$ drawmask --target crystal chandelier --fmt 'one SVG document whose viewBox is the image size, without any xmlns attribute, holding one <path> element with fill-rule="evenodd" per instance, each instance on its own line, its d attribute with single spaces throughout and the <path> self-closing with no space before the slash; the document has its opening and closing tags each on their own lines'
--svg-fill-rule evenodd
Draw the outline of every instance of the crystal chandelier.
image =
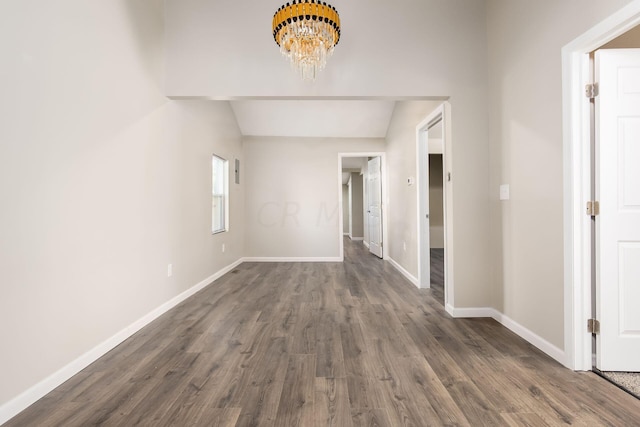
<svg viewBox="0 0 640 427">
<path fill-rule="evenodd" d="M 303 80 L 315 80 L 317 73 L 325 67 L 327 59 L 332 53 L 340 38 L 340 21 L 338 13 L 334 7 L 318 0 L 293 0 L 293 2 L 280 7 L 274 15 L 273 22 L 273 36 L 280 49 L 281 53 L 289 59 L 293 68 L 299 72 Z"/>
</svg>

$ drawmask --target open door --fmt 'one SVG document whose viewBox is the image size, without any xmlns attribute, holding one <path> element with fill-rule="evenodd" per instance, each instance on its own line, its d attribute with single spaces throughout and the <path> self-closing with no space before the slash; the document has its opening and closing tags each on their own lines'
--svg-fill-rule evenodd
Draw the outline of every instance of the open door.
<svg viewBox="0 0 640 427">
<path fill-rule="evenodd" d="M 367 185 L 366 186 L 368 193 L 368 206 L 367 210 L 369 233 L 369 249 L 371 253 L 381 258 L 383 257 L 382 226 L 382 210 L 381 161 L 380 157 L 375 157 L 368 161 Z"/>
<path fill-rule="evenodd" d="M 596 298 L 597 319 L 600 323 L 600 332 L 596 337 L 596 367 L 602 371 L 640 371 L 640 49 L 618 49 L 596 51 L 596 81 L 599 87 L 599 95 L 596 99 L 597 194 L 600 212 L 596 219 L 596 261 L 597 265 Z"/>
</svg>

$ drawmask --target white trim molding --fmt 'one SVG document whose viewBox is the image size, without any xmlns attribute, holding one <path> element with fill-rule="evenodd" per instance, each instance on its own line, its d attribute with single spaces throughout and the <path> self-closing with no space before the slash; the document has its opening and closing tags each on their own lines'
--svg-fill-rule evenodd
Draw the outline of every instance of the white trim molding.
<svg viewBox="0 0 640 427">
<path fill-rule="evenodd" d="M 453 318 L 491 318 L 493 319 L 557 361 L 566 366 L 566 355 L 564 351 L 533 332 L 499 311 L 495 309 L 486 307 L 474 308 L 456 308 L 447 304 L 446 310 Z"/>
<path fill-rule="evenodd" d="M 275 263 L 279 262 L 283 263 L 306 262 L 343 262 L 343 258 L 339 257 L 245 257 L 242 262 L 252 262 L 271 263 Z"/>
<path fill-rule="evenodd" d="M 484 307 L 476 308 L 456 308 L 448 304 L 446 306 L 446 310 L 452 317 L 457 318 L 494 318 L 495 314 L 498 313 L 496 309 Z"/>
<path fill-rule="evenodd" d="M 419 283 L 417 278 L 410 273 L 403 267 L 397 262 L 393 259 L 389 257 L 385 258 L 385 260 L 386 260 L 395 268 L 407 279 L 413 284 L 417 287 L 419 287 Z"/>
<path fill-rule="evenodd" d="M 0 425 L 6 422 L 47 394 L 130 337 L 151 322 L 199 291 L 210 285 L 216 280 L 240 265 L 244 261 L 240 259 L 222 269 L 166 302 L 95 347 L 91 349 L 68 364 L 14 398 L 0 406 Z"/>
</svg>

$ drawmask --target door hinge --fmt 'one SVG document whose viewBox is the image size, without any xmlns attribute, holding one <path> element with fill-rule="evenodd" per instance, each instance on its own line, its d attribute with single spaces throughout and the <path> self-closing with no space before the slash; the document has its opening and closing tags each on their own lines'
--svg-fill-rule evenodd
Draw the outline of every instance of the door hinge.
<svg viewBox="0 0 640 427">
<path fill-rule="evenodd" d="M 599 334 L 600 332 L 600 322 L 596 319 L 588 319 L 587 322 L 587 328 L 589 333 L 594 334 Z"/>
<path fill-rule="evenodd" d="M 593 99 L 598 96 L 599 92 L 598 90 L 598 86 L 597 82 L 592 84 L 587 84 L 585 87 L 585 96 L 589 99 Z"/>
<path fill-rule="evenodd" d="M 587 201 L 586 211 L 586 215 L 594 217 L 599 215 L 599 202 L 597 201 Z"/>
</svg>

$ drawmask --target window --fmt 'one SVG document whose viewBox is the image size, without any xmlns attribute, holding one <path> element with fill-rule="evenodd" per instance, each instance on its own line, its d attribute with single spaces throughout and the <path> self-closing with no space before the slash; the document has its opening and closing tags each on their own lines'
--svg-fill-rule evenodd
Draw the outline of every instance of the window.
<svg viewBox="0 0 640 427">
<path fill-rule="evenodd" d="M 212 233 L 218 233 L 228 231 L 228 161 L 213 154 L 212 161 Z"/>
</svg>

